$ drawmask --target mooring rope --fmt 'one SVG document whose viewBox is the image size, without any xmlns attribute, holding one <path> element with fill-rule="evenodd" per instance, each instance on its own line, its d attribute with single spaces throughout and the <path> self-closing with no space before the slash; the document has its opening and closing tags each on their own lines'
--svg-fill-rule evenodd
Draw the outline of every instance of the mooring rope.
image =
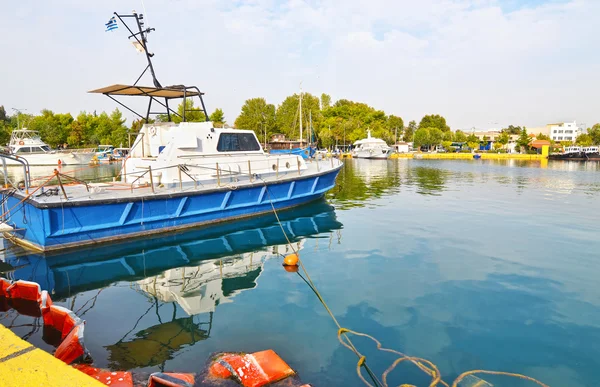
<svg viewBox="0 0 600 387">
<path fill-rule="evenodd" d="M 266 181 L 259 176 L 257 176 L 264 184 L 272 210 L 278 224 L 281 229 L 288 244 L 298 259 L 299 265 L 306 277 L 305 279 L 299 272 L 298 274 L 314 293 L 317 297 L 335 324 L 338 328 L 337 337 L 340 343 L 345 347 L 356 354 L 359 359 L 356 368 L 357 375 L 366 386 L 373 387 L 373 385 L 362 375 L 361 368 L 364 368 L 377 387 L 381 386 L 388 387 L 387 380 L 388 375 L 402 362 L 408 361 L 414 364 L 426 374 L 432 378 L 429 387 L 435 387 L 440 384 L 446 387 L 458 387 L 458 384 L 466 377 L 471 375 L 482 374 L 505 376 L 526 380 L 537 384 L 543 387 L 549 387 L 549 386 L 531 377 L 521 374 L 498 371 L 478 370 L 473 370 L 465 372 L 458 376 L 453 382 L 451 386 L 441 378 L 441 374 L 435 364 L 428 360 L 423 358 L 410 356 L 399 351 L 383 347 L 381 343 L 372 336 L 364 333 L 355 331 L 342 327 L 313 282 L 303 262 L 288 236 L 276 210 Z M 379 380 L 367 364 L 365 355 L 358 351 L 348 336 L 348 334 L 364 337 L 373 341 L 376 345 L 377 349 L 381 351 L 395 354 L 399 356 L 386 370 L 382 375 L 382 381 Z"/>
</svg>

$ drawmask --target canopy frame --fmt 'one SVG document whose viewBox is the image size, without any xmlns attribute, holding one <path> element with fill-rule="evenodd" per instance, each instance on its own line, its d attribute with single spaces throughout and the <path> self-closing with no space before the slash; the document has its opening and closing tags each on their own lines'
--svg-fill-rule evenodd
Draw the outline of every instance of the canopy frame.
<svg viewBox="0 0 600 387">
<path fill-rule="evenodd" d="M 135 38 L 133 43 L 138 49 L 141 48 L 145 54 L 148 64 L 136 80 L 133 85 L 114 85 L 99 89 L 90 91 L 90 93 L 100 93 L 105 95 L 123 107 L 148 123 L 151 114 L 166 114 L 169 122 L 172 120 L 172 115 L 179 117 L 185 122 L 186 120 L 186 113 L 196 111 L 203 112 L 207 122 L 209 119 L 202 96 L 205 95 L 195 86 L 174 85 L 163 87 L 157 79 L 152 61 L 153 53 L 148 52 L 147 38 L 147 34 L 155 30 L 154 28 L 144 28 L 144 16 L 133 11 L 132 14 L 119 14 L 115 11 L 114 14 L 121 22 L 131 34 L 128 39 Z M 141 96 L 149 98 L 147 110 L 145 115 L 139 113 L 114 97 L 117 96 Z M 137 85 L 143 76 L 149 70 L 152 77 L 154 87 L 146 87 Z M 181 114 L 169 107 L 169 101 L 172 99 L 183 99 L 183 108 Z M 201 108 L 187 108 L 187 98 L 199 97 Z M 123 19 L 131 18 L 135 19 L 138 31 L 135 34 Z M 161 111 L 152 111 L 153 102 L 165 108 Z M 164 102 L 160 100 L 164 98 Z"/>
</svg>

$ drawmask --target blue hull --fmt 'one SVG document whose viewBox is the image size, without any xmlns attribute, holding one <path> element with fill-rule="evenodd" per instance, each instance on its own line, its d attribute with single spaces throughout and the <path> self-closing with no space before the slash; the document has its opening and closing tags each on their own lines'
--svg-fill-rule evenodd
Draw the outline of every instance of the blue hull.
<svg viewBox="0 0 600 387">
<path fill-rule="evenodd" d="M 13 242 L 32 248 L 45 251 L 73 248 L 100 243 L 131 238 L 245 218 L 272 212 L 272 206 L 279 210 L 294 207 L 320 198 L 334 186 L 339 168 L 329 172 L 304 178 L 265 185 L 241 186 L 234 190 L 225 188 L 182 194 L 165 194 L 149 197 L 124 200 L 108 200 L 103 203 L 85 202 L 87 203 L 67 202 L 51 206 L 44 206 L 28 200 L 23 206 L 16 206 L 22 197 L 18 195 L 8 197 L 7 208 L 17 207 L 10 215 L 9 223 L 15 227 Z"/>
<path fill-rule="evenodd" d="M 302 148 L 284 149 L 286 150 L 280 149 L 272 149 L 268 152 L 271 154 L 289 154 L 301 156 L 305 159 L 307 159 L 313 157 L 315 153 L 315 149 L 311 147 L 304 147 L 306 148 Z"/>
<path fill-rule="evenodd" d="M 121 280 L 131 280 L 153 276 L 171 268 L 197 265 L 205 261 L 225 257 L 236 257 L 244 253 L 257 251 L 269 246 L 286 244 L 287 240 L 274 216 L 270 214 L 261 217 L 163 236 L 105 246 L 101 249 L 91 248 L 50 255 L 31 253 L 23 255 L 18 249 L 15 255 L 8 254 L 4 261 L 15 266 L 12 278 L 38 282 L 42 288 L 58 298 L 67 297 L 76 293 L 104 287 Z M 333 208 L 321 200 L 296 209 L 283 212 L 279 216 L 288 238 L 294 241 L 313 235 L 341 229 L 342 225 L 337 219 Z"/>
</svg>

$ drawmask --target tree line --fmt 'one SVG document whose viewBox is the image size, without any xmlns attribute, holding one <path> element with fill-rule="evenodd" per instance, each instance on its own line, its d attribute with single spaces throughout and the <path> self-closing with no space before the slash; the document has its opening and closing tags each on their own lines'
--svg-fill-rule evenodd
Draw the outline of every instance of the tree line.
<svg viewBox="0 0 600 387">
<path fill-rule="evenodd" d="M 397 141 L 413 142 L 415 147 L 433 148 L 440 145 L 452 152 L 452 143 L 466 143 L 469 148 L 478 148 L 481 141 L 473 134 L 467 134 L 459 130 L 452 131 L 443 116 L 436 114 L 425 115 L 418 123 L 412 119 L 405 127 L 402 117 L 386 114 L 383 110 L 379 110 L 364 103 L 341 99 L 333 103 L 331 97 L 324 93 L 319 97 L 306 93 L 302 93 L 302 113 L 299 109 L 300 95 L 294 94 L 285 98 L 278 106 L 268 103 L 265 98 L 258 97 L 246 100 L 233 126 L 237 128 L 254 130 L 261 143 L 269 140 L 273 134 L 284 134 L 289 139 L 297 140 L 300 136 L 299 129 L 301 120 L 304 130 L 303 137 L 312 136 L 311 140 L 326 148 L 351 144 L 367 136 L 367 130 L 371 131 L 372 136 L 380 138 L 391 144 Z M 46 109 L 35 115 L 18 112 L 9 116 L 4 107 L 0 105 L 0 144 L 7 144 L 12 131 L 19 126 L 38 131 L 45 142 L 54 147 L 65 144 L 71 147 L 83 147 L 107 144 L 118 146 L 127 146 L 131 136 L 135 136 L 143 124 L 143 120 L 134 120 L 130 126 L 125 125 L 126 120 L 118 108 L 110 113 L 82 112 L 75 117 L 68 113 L 55 113 Z M 510 125 L 502 130 L 494 145 L 498 149 L 503 149 L 510 140 L 510 135 L 518 135 L 517 146 L 527 149 L 531 140 L 525 127 Z M 600 145 L 600 124 L 596 124 L 578 137 L 576 143 L 583 146 Z M 205 113 L 194 109 L 193 100 L 187 99 L 186 121 L 197 122 L 205 120 Z M 224 110 L 218 108 L 208 118 L 218 127 L 227 126 Z M 167 121 L 167 115 L 158 115 L 155 121 Z M 181 118 L 173 114 L 170 118 L 175 122 L 180 122 Z M 182 116 L 183 104 L 178 104 L 178 113 Z M 539 134 L 535 138 L 551 140 L 546 136 Z"/>
</svg>

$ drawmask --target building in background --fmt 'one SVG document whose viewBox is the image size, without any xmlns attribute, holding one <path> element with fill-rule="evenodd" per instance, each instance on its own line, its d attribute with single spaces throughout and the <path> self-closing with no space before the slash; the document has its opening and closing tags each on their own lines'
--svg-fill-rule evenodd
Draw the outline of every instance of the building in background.
<svg viewBox="0 0 600 387">
<path fill-rule="evenodd" d="M 562 141 L 566 141 L 575 142 L 577 136 L 581 134 L 582 130 L 577 127 L 576 121 L 571 122 L 555 123 L 547 124 L 547 126 L 551 140 L 558 142 Z"/>
</svg>

